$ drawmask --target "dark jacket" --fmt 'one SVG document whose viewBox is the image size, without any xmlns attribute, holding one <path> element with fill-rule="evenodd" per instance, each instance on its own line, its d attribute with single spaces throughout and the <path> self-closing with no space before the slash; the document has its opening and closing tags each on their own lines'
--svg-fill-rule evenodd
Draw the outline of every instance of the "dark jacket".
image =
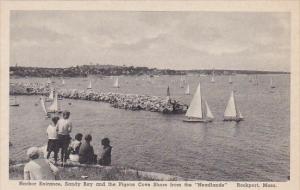
<svg viewBox="0 0 300 190">
<path fill-rule="evenodd" d="M 95 158 L 93 146 L 92 146 L 86 142 L 85 142 L 83 143 L 82 143 L 79 149 L 79 162 L 82 164 L 91 164 L 95 163 Z"/>
<path fill-rule="evenodd" d="M 112 147 L 110 146 L 105 146 L 107 147 L 103 147 L 103 151 L 101 155 L 101 157 L 98 162 L 100 165 L 107 166 L 111 165 L 111 153 Z"/>
</svg>

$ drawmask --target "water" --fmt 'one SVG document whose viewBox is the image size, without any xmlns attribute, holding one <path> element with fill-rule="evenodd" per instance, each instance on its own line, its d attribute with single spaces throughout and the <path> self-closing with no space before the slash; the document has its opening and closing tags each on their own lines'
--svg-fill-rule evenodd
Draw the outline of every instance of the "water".
<svg viewBox="0 0 300 190">
<path fill-rule="evenodd" d="M 270 75 L 258 75 L 259 85 L 255 86 L 248 81 L 248 75 L 237 75 L 233 77 L 233 85 L 228 84 L 228 76 L 216 76 L 216 82 L 211 84 L 208 76 L 201 76 L 201 84 L 202 92 L 210 107 L 216 120 L 209 124 L 181 122 L 185 115 L 166 115 L 159 113 L 140 111 L 129 111 L 113 108 L 107 103 L 66 99 L 60 102 L 63 109 L 71 110 L 71 117 L 73 124 L 72 136 L 79 132 L 85 134 L 90 133 L 93 137 L 92 143 L 97 154 L 101 153 L 101 138 L 110 137 L 113 148 L 112 165 L 122 165 L 134 167 L 148 171 L 160 172 L 198 180 L 271 181 L 286 181 L 289 175 L 290 103 L 290 80 L 289 75 L 272 75 L 276 87 L 271 93 L 269 88 L 270 80 Z M 45 119 L 40 105 L 34 106 L 39 100 L 37 96 L 18 96 L 20 107 L 10 107 L 10 140 L 13 145 L 10 149 L 10 158 L 14 160 L 25 160 L 26 149 L 31 146 L 40 146 L 47 143 L 46 128 L 50 121 Z M 109 92 L 132 93 L 165 96 L 168 84 L 172 95 L 188 105 L 193 95 L 188 96 L 184 95 L 185 89 L 179 87 L 180 76 L 162 76 L 158 78 L 151 78 L 150 83 L 145 76 L 138 77 L 119 77 L 121 88 L 117 89 L 112 88 L 113 79 L 107 78 L 91 78 L 93 88 L 100 91 Z M 223 122 L 222 117 L 232 89 L 235 90 L 236 102 L 246 120 L 237 124 L 233 122 Z M 83 78 L 65 79 L 66 88 L 86 89 L 90 79 Z M 186 80 L 190 85 L 190 90 L 192 94 L 196 88 L 200 76 L 187 76 Z M 46 79 L 36 78 L 11 79 L 11 82 L 21 81 L 36 82 L 46 82 Z M 56 86 L 61 86 L 61 79 L 54 79 Z"/>
</svg>

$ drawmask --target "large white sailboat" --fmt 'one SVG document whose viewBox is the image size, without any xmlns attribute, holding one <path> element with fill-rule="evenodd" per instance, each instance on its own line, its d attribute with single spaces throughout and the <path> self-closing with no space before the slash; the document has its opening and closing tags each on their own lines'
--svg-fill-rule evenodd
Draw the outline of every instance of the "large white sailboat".
<svg viewBox="0 0 300 190">
<path fill-rule="evenodd" d="M 55 89 L 51 88 L 50 93 L 46 100 L 46 102 L 49 102 L 54 100 L 54 90 Z"/>
<path fill-rule="evenodd" d="M 120 87 L 119 84 L 118 80 L 119 82 L 118 77 L 116 77 L 116 78 L 113 85 L 114 88 L 119 88 Z"/>
<path fill-rule="evenodd" d="M 232 91 L 228 102 L 224 113 L 224 121 L 236 121 L 238 122 L 244 119 L 240 111 L 237 106 L 234 96 L 234 92 Z"/>
<path fill-rule="evenodd" d="M 59 108 L 58 101 L 58 97 L 56 93 L 54 96 L 54 99 L 52 103 L 48 109 L 48 113 L 61 113 L 60 109 Z"/>
<path fill-rule="evenodd" d="M 189 84 L 188 84 L 185 91 L 185 95 L 190 95 L 190 89 Z"/>
<path fill-rule="evenodd" d="M 212 122 L 214 118 L 214 117 L 208 105 L 207 101 L 204 100 L 201 94 L 201 92 L 200 81 L 195 92 L 193 96 L 192 100 L 188 109 L 185 115 L 187 117 L 182 121 L 189 122 Z"/>
</svg>

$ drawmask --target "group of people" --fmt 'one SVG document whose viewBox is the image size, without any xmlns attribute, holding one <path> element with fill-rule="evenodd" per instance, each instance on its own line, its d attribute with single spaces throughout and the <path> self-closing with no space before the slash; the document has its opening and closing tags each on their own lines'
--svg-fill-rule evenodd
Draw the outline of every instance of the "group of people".
<svg viewBox="0 0 300 190">
<path fill-rule="evenodd" d="M 72 124 L 69 118 L 71 113 L 68 111 L 63 111 L 63 115 L 62 119 L 57 116 L 52 117 L 52 123 L 48 126 L 47 131 L 48 140 L 47 149 L 47 154 L 46 159 L 40 158 L 40 150 L 36 147 L 31 147 L 27 152 L 30 162 L 25 165 L 24 170 L 24 179 L 56 179 L 56 174 L 58 171 L 57 167 L 58 155 L 59 149 L 61 153 L 61 166 L 64 166 L 68 159 L 72 162 L 83 164 L 99 164 L 103 166 L 107 166 L 111 165 L 111 152 L 112 148 L 110 145 L 110 140 L 107 138 L 103 138 L 101 142 L 103 149 L 102 153 L 99 159 L 97 159 L 97 155 L 94 153 L 94 149 L 92 145 L 91 146 L 92 136 L 89 134 L 85 135 L 83 140 L 83 134 L 80 133 L 76 134 L 74 139 L 72 140 L 71 136 L 72 128 Z M 53 151 L 54 155 L 54 165 L 49 160 L 50 156 Z M 49 177 L 50 170 L 53 176 Z"/>
</svg>

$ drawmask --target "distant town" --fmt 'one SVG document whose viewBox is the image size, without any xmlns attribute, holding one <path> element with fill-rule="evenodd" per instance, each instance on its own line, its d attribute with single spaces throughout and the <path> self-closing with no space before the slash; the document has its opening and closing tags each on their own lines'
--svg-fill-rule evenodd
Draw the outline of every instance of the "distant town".
<svg viewBox="0 0 300 190">
<path fill-rule="evenodd" d="M 206 69 L 200 70 L 180 70 L 162 69 L 143 67 L 126 66 L 104 65 L 98 65 L 86 65 L 76 66 L 65 68 L 49 68 L 35 67 L 13 66 L 10 67 L 10 76 L 13 77 L 87 77 L 91 75 L 100 76 L 108 76 L 131 75 L 136 75 L 134 76 L 145 75 L 153 76 L 158 75 L 184 75 L 195 74 L 208 75 L 213 73 L 216 75 L 223 75 L 246 74 L 290 74 L 289 72 L 273 71 L 267 71 L 245 70 L 221 70 L 217 69 L 211 70 Z"/>
</svg>

